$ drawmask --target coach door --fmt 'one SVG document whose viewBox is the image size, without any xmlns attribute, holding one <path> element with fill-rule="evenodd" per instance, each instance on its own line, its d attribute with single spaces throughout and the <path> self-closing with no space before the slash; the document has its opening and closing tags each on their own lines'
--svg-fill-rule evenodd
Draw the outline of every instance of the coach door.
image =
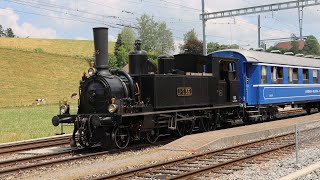
<svg viewBox="0 0 320 180">
<path fill-rule="evenodd" d="M 220 60 L 219 67 L 220 77 L 221 85 L 225 84 L 223 89 L 225 89 L 225 101 L 227 102 L 234 103 L 238 103 L 239 101 L 239 82 L 238 73 L 237 68 L 238 70 L 237 62 L 239 62 L 235 59 L 222 59 L 224 60 Z"/>
</svg>

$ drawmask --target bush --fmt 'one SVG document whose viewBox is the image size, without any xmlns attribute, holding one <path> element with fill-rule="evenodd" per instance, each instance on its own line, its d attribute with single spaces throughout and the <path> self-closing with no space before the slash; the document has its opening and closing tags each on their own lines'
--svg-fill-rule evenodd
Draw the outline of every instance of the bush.
<svg viewBox="0 0 320 180">
<path fill-rule="evenodd" d="M 40 48 L 38 48 L 34 49 L 34 52 L 37 53 L 44 53 L 45 51 L 44 50 Z"/>
</svg>

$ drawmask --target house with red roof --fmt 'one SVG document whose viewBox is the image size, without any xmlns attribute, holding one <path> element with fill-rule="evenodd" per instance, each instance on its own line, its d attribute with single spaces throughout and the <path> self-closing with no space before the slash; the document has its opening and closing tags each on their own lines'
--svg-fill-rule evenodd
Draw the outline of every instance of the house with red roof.
<svg viewBox="0 0 320 180">
<path fill-rule="evenodd" d="M 288 50 L 290 50 L 292 47 L 291 41 L 287 41 L 289 42 L 280 42 L 275 46 L 281 48 Z M 298 40 L 298 44 L 299 50 L 303 50 L 305 43 L 303 40 Z"/>
</svg>

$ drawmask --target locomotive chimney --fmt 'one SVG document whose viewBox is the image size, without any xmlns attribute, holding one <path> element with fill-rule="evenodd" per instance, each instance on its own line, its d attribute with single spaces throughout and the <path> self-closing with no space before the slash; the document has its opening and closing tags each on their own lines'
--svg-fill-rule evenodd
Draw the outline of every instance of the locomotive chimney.
<svg viewBox="0 0 320 180">
<path fill-rule="evenodd" d="M 96 27 L 98 28 L 93 28 L 94 41 L 95 53 L 95 67 L 98 71 L 100 73 L 107 74 L 111 74 L 109 73 L 108 58 L 108 28 L 104 27 Z"/>
</svg>

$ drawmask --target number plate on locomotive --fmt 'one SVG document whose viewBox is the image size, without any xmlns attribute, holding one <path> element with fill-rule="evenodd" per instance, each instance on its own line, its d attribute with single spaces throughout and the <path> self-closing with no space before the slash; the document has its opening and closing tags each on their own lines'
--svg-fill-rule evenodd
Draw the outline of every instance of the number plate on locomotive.
<svg viewBox="0 0 320 180">
<path fill-rule="evenodd" d="M 192 96 L 192 88 L 190 87 L 178 87 L 177 90 L 177 96 Z"/>
</svg>

